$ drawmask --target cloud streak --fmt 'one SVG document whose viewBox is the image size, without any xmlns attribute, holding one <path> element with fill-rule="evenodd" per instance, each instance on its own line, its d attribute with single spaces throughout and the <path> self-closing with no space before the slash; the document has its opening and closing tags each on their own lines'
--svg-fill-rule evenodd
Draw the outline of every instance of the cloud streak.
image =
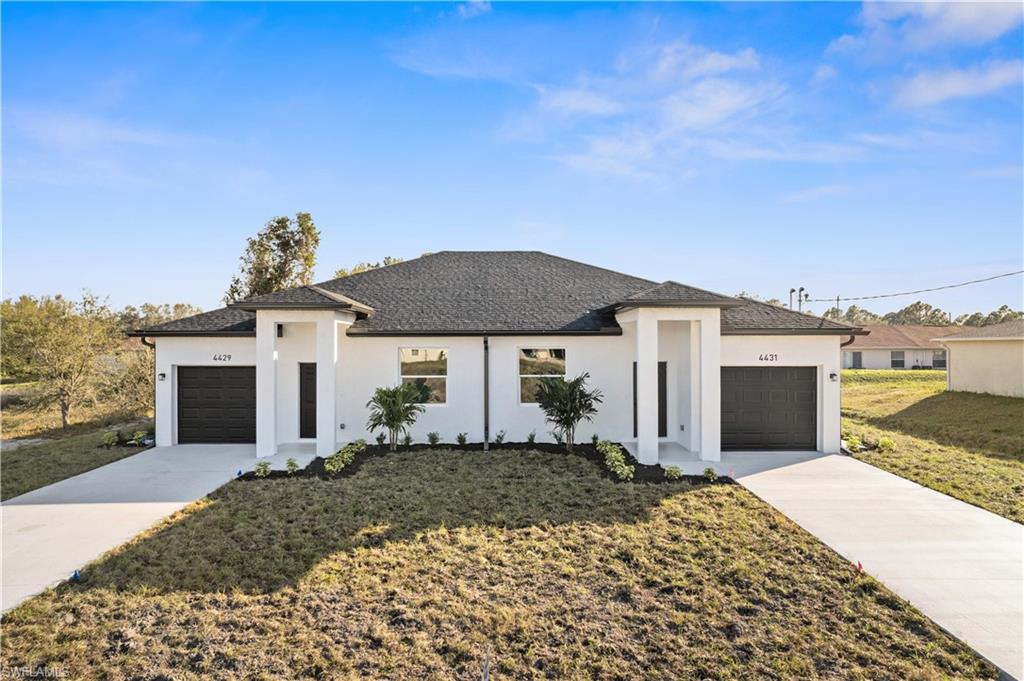
<svg viewBox="0 0 1024 681">
<path fill-rule="evenodd" d="M 970 68 L 923 72 L 900 84 L 894 98 L 896 104 L 903 107 L 922 107 L 935 105 L 951 99 L 967 98 L 988 95 L 1008 87 L 1021 84 L 1024 77 L 1024 61 L 995 61 Z"/>
</svg>

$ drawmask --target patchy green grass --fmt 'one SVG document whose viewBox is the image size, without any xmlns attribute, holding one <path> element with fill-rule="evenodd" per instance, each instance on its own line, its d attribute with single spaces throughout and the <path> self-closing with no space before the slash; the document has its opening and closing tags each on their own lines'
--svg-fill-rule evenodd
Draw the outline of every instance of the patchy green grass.
<svg viewBox="0 0 1024 681">
<path fill-rule="evenodd" d="M 8 450 L 0 450 L 0 497 L 4 500 L 79 474 L 139 452 L 142 448 L 117 446 L 108 448 L 100 447 L 104 430 L 69 436 Z M 136 428 L 145 429 L 145 424 L 138 424 Z"/>
<path fill-rule="evenodd" d="M 842 400 L 843 430 L 870 444 L 886 436 L 896 443 L 894 451 L 884 452 L 876 449 L 857 453 L 857 458 L 936 490 L 976 505 L 1018 522 L 1024 522 L 1024 400 L 990 395 L 946 392 L 945 371 L 883 371 L 860 370 L 843 372 Z"/>
<path fill-rule="evenodd" d="M 28 600 L 3 618 L 2 652 L 5 665 L 61 669 L 66 678 L 479 678 L 488 660 L 492 678 L 896 678 L 900 679 L 993 678 L 994 669 L 871 578 L 856 575 L 847 562 L 738 485 L 614 484 L 581 457 L 535 452 L 462 452 L 431 450 L 367 458 L 352 476 L 329 481 L 310 478 L 234 481 L 86 569 L 83 580 Z"/>
</svg>

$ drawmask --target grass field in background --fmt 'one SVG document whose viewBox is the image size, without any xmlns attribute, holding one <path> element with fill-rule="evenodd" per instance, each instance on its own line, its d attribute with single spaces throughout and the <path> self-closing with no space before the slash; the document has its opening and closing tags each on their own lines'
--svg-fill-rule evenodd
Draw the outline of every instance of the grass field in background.
<svg viewBox="0 0 1024 681">
<path fill-rule="evenodd" d="M 941 371 L 843 370 L 842 375 L 843 433 L 856 435 L 871 444 L 886 436 L 897 444 L 894 452 L 871 450 L 858 453 L 857 458 L 936 490 L 966 501 L 1018 522 L 1024 522 L 1024 399 L 946 391 L 946 373 Z"/>
</svg>

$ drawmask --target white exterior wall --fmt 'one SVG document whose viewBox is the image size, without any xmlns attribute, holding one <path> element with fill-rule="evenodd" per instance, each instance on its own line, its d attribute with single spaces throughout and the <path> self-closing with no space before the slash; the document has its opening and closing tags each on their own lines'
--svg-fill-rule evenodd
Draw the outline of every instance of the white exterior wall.
<svg viewBox="0 0 1024 681">
<path fill-rule="evenodd" d="M 177 366 L 256 366 L 256 348 L 255 339 L 251 337 L 161 337 L 156 340 L 155 370 L 157 375 L 155 386 L 155 417 L 156 445 L 169 446 L 177 443 Z M 212 360 L 215 355 L 221 357 L 230 357 L 229 360 Z M 163 381 L 159 378 L 163 373 Z"/>
<path fill-rule="evenodd" d="M 721 366 L 812 366 L 817 368 L 818 414 L 818 450 L 828 453 L 838 452 L 840 448 L 840 344 L 844 338 L 835 336 L 736 336 L 722 336 L 721 349 Z M 777 360 L 768 362 L 759 358 L 764 355 L 777 355 Z M 835 381 L 830 378 L 830 374 L 835 374 Z"/>
<path fill-rule="evenodd" d="M 954 391 L 985 393 L 1015 397 L 1024 397 L 1024 340 L 973 340 L 948 342 L 949 360 L 948 389 Z"/>
<path fill-rule="evenodd" d="M 891 350 L 900 350 L 900 348 L 893 349 L 877 349 L 855 350 L 862 353 L 862 369 L 891 369 Z M 904 369 L 911 369 L 915 366 L 933 366 L 933 349 L 903 349 L 904 355 Z M 842 352 L 843 360 L 842 368 L 853 368 L 853 350 L 847 349 Z"/>
</svg>

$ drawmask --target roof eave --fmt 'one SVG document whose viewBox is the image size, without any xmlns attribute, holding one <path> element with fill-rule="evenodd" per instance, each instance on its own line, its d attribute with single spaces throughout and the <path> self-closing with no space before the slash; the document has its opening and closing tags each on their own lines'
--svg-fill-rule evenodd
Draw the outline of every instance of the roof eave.
<svg viewBox="0 0 1024 681">
<path fill-rule="evenodd" d="M 851 336 L 868 335 L 869 332 L 859 328 L 839 329 L 831 328 L 728 328 L 723 327 L 721 330 L 721 335 L 828 335 Z"/>
<path fill-rule="evenodd" d="M 581 336 L 621 336 L 623 332 L 621 327 L 606 327 L 599 329 L 582 330 L 548 329 L 520 330 L 488 330 L 484 329 L 474 330 L 363 330 L 350 327 L 345 335 L 353 337 L 393 337 L 436 336 L 440 337 L 449 336 Z"/>
<path fill-rule="evenodd" d="M 195 330 L 156 331 L 138 330 L 134 330 L 126 333 L 127 337 L 191 337 L 195 336 L 202 337 L 255 337 L 256 333 L 255 330 L 247 331 L 213 330 L 209 331 Z"/>
</svg>

